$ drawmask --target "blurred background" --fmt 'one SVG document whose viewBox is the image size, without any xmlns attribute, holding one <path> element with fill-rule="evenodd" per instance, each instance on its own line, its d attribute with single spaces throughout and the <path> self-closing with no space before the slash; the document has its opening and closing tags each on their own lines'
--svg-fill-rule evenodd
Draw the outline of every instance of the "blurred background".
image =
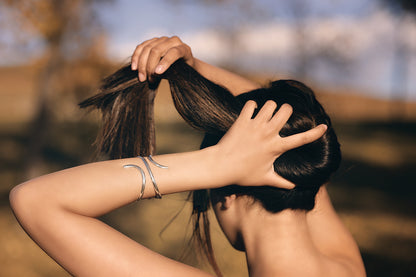
<svg viewBox="0 0 416 277">
<path fill-rule="evenodd" d="M 94 138 L 99 126 L 99 114 L 79 110 L 76 103 L 93 94 L 103 77 L 127 62 L 137 44 L 152 37 L 177 35 L 190 45 L 195 56 L 210 63 L 230 69 L 260 82 L 283 78 L 300 79 L 312 87 L 332 118 L 342 146 L 344 161 L 328 188 L 335 207 L 359 245 L 369 276 L 416 276 L 416 22 L 416 1 L 412 0 L 257 0 L 164 0 L 142 1 L 116 0 L 0 0 L 0 272 L 0 276 L 70 276 L 33 243 L 16 222 L 8 204 L 8 193 L 12 187 L 27 179 L 50 172 L 92 161 Z M 208 266 L 188 244 L 191 227 L 189 220 L 190 206 L 185 193 L 165 197 L 161 200 L 148 200 L 133 204 L 105 216 L 103 220 L 136 240 L 165 255 L 208 270 Z M 201 134 L 189 128 L 174 110 L 166 84 L 162 84 L 156 100 L 157 141 L 158 153 L 179 152 L 198 149 Z M 213 225 L 214 249 L 225 276 L 247 276 L 244 255 L 231 248 L 218 227 Z"/>
</svg>

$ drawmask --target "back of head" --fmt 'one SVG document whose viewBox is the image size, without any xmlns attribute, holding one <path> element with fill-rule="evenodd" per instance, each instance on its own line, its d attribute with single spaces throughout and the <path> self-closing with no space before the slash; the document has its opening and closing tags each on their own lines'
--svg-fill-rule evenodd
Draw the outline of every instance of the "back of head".
<svg viewBox="0 0 416 277">
<path fill-rule="evenodd" d="M 328 181 L 332 173 L 338 169 L 341 158 L 340 147 L 328 116 L 316 98 L 312 90 L 300 82 L 292 80 L 281 80 L 270 83 L 269 86 L 242 94 L 236 97 L 238 101 L 244 103 L 249 100 L 257 101 L 258 107 L 262 107 L 266 101 L 273 100 L 278 104 L 278 108 L 286 102 L 293 107 L 293 114 L 280 132 L 280 136 L 287 136 L 308 130 L 320 124 L 326 124 L 328 128 L 327 132 L 318 140 L 314 142 L 289 151 L 280 156 L 274 163 L 274 169 L 278 174 L 294 183 L 296 187 L 291 190 L 282 189 L 265 186 L 261 187 L 248 187 L 230 186 L 214 190 L 215 194 L 226 195 L 234 193 L 248 195 L 262 204 L 265 209 L 271 212 L 278 212 L 285 209 L 292 209 L 311 210 L 314 206 L 315 196 L 321 185 Z M 207 134 L 201 146 L 203 148 L 217 143 L 221 136 Z"/>
</svg>

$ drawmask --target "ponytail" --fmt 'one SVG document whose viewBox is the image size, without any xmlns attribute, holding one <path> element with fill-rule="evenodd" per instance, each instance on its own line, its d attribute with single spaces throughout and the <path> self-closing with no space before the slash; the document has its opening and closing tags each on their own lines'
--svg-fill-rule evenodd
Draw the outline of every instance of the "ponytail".
<svg viewBox="0 0 416 277">
<path fill-rule="evenodd" d="M 137 76 L 137 71 L 132 71 L 129 64 L 103 80 L 99 93 L 92 97 L 87 99 L 79 104 L 81 108 L 93 107 L 100 110 L 102 114 L 103 126 L 95 142 L 98 152 L 106 154 L 112 159 L 130 157 L 138 155 L 146 156 L 155 152 L 154 103 L 156 92 L 161 79 L 168 79 L 174 104 L 179 113 L 189 125 L 200 131 L 214 134 L 225 133 L 237 117 L 242 107 L 228 90 L 208 80 L 202 76 L 182 60 L 178 60 L 158 79 L 151 83 L 149 81 L 139 82 Z"/>
</svg>

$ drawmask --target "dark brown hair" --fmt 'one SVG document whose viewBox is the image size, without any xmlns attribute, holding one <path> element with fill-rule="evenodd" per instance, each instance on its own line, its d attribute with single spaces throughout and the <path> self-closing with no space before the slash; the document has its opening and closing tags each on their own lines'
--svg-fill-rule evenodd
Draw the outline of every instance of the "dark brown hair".
<svg viewBox="0 0 416 277">
<path fill-rule="evenodd" d="M 339 145 L 329 117 L 316 99 L 312 90 L 299 82 L 291 80 L 282 80 L 274 82 L 263 88 L 245 93 L 235 97 L 226 89 L 206 79 L 181 59 L 172 65 L 164 74 L 151 83 L 147 81 L 142 83 L 137 80 L 137 71 L 132 71 L 129 64 L 105 79 L 98 94 L 80 103 L 80 107 L 94 107 L 102 111 L 103 127 L 97 137 L 96 144 L 99 152 L 107 154 L 111 159 L 153 154 L 155 150 L 155 139 L 153 117 L 153 107 L 155 92 L 162 77 L 168 80 L 176 109 L 185 120 L 191 126 L 206 133 L 201 148 L 216 144 L 233 123 L 247 100 L 255 100 L 260 108 L 268 100 L 274 100 L 279 106 L 288 102 L 293 108 L 293 114 L 280 133 L 283 137 L 304 131 L 323 123 L 329 126 L 326 134 L 317 141 L 289 151 L 280 156 L 274 163 L 274 168 L 277 173 L 296 184 L 294 189 L 288 190 L 265 186 L 261 187 L 243 187 L 232 185 L 212 191 L 217 195 L 222 196 L 236 193 L 247 195 L 260 202 L 267 211 L 275 213 L 285 209 L 311 210 L 314 206 L 315 196 L 321 185 L 328 181 L 331 174 L 338 168 L 341 158 Z M 210 194 L 205 190 L 193 192 L 194 237 L 198 241 L 217 275 L 222 276 L 213 256 L 207 211 L 210 204 Z"/>
</svg>

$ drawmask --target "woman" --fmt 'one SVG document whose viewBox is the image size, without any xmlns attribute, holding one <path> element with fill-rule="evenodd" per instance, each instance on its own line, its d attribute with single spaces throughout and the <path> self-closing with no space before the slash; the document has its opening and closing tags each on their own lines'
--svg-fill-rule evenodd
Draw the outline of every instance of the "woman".
<svg viewBox="0 0 416 277">
<path fill-rule="evenodd" d="M 258 85 L 227 71 L 214 67 L 194 58 L 189 47 L 176 37 L 151 39 L 139 45 L 132 56 L 131 68 L 124 68 L 105 80 L 101 93 L 83 102 L 82 106 L 94 106 L 102 110 L 105 124 L 97 142 L 100 149 L 111 157 L 119 159 L 85 165 L 61 171 L 31 180 L 14 188 L 10 195 L 11 205 L 23 228 L 45 251 L 73 275 L 80 276 L 211 276 L 204 272 L 164 257 L 131 240 L 95 218 L 138 199 L 185 191 L 194 191 L 194 209 L 198 217 L 195 231 L 201 230 L 210 261 L 219 276 L 209 243 L 209 234 L 200 229 L 199 222 L 208 223 L 203 213 L 207 207 L 208 194 L 204 190 L 209 189 L 215 213 L 225 234 L 233 246 L 246 252 L 250 276 L 365 276 L 361 258 L 356 244 L 333 210 L 323 184 L 337 167 L 337 143 L 329 119 L 311 94 L 299 102 L 310 101 L 315 112 L 296 110 L 291 118 L 292 107 L 279 102 L 280 108 L 275 114 L 277 106 L 267 92 L 281 89 L 282 83 L 275 83 L 262 91 Z M 148 156 L 154 152 L 154 136 L 151 122 L 154 91 L 161 77 L 169 80 L 176 108 L 191 125 L 207 132 L 202 150 L 186 153 L 129 158 L 134 155 Z M 323 158 L 331 160 L 330 164 L 319 162 L 312 154 L 305 158 L 301 149 L 306 149 L 305 153 L 324 152 Z M 307 88 L 299 83 L 283 82 L 283 87 L 288 86 L 306 92 Z M 297 95 L 293 93 L 286 99 L 296 105 Z M 305 181 L 307 175 L 315 176 L 313 182 Z M 319 115 L 311 121 L 304 114 Z M 296 168 L 296 164 L 308 164 L 307 168 Z M 270 195 L 281 197 L 279 201 L 270 199 Z M 327 155 L 327 147 L 333 150 L 334 155 Z M 304 123 L 299 129 L 297 118 Z M 326 123 L 318 125 L 321 120 Z"/>
</svg>

